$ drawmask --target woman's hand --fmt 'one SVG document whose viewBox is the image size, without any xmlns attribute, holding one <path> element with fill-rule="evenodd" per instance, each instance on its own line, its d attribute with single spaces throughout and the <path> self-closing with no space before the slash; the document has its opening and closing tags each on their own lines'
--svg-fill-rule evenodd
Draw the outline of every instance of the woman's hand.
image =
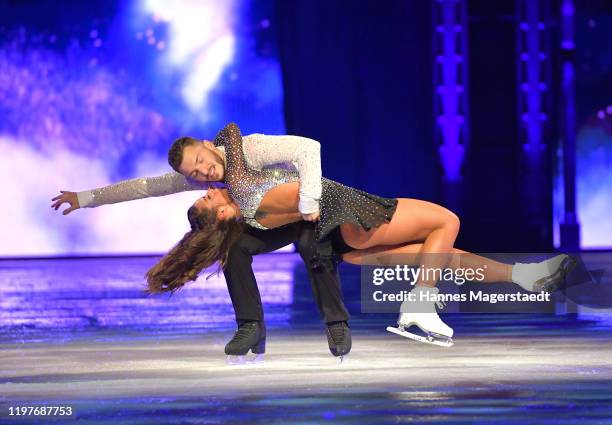
<svg viewBox="0 0 612 425">
<path fill-rule="evenodd" d="M 57 197 L 52 198 L 52 201 L 56 201 L 50 206 L 57 211 L 60 206 L 64 203 L 67 203 L 71 206 L 62 212 L 63 215 L 66 215 L 75 210 L 80 208 L 78 198 L 76 192 L 60 191 L 62 195 L 55 196 Z"/>
<path fill-rule="evenodd" d="M 302 214 L 302 219 L 306 221 L 318 221 L 320 217 L 320 215 L 319 211 L 316 211 L 316 212 L 308 214 Z"/>
</svg>

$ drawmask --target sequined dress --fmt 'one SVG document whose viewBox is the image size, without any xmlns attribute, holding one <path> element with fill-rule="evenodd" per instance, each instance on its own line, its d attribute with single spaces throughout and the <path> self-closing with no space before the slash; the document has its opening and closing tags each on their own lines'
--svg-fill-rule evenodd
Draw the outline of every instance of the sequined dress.
<svg viewBox="0 0 612 425">
<path fill-rule="evenodd" d="M 261 229 L 268 229 L 257 221 L 258 215 L 257 211 L 264 195 L 273 188 L 284 183 L 299 181 L 299 176 L 297 172 L 280 168 L 253 170 L 246 163 L 242 149 L 242 139 L 239 128 L 232 122 L 222 129 L 214 139 L 216 145 L 225 147 L 226 162 L 225 181 L 230 195 L 239 206 L 247 225 Z M 322 177 L 322 189 L 320 201 L 320 218 L 316 224 L 317 240 L 321 242 L 336 228 L 342 223 L 351 223 L 361 226 L 365 231 L 390 221 L 397 206 L 397 199 L 385 198 L 362 191 Z M 330 247 L 320 247 L 326 250 Z"/>
</svg>

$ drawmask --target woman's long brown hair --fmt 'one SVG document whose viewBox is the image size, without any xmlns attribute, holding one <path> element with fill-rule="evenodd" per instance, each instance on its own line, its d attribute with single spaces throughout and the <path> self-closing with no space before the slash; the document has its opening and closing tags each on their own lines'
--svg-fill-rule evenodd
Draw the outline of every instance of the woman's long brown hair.
<svg viewBox="0 0 612 425">
<path fill-rule="evenodd" d="M 188 211 L 188 218 L 192 229 L 154 266 L 146 274 L 148 287 L 145 291 L 150 294 L 169 292 L 173 293 L 182 287 L 189 281 L 193 281 L 197 279 L 199 273 L 219 260 L 219 266 L 217 273 L 225 266 L 230 249 L 242 233 L 244 224 L 233 219 L 227 220 L 217 220 L 216 210 L 206 210 L 199 212 L 193 205 Z"/>
</svg>

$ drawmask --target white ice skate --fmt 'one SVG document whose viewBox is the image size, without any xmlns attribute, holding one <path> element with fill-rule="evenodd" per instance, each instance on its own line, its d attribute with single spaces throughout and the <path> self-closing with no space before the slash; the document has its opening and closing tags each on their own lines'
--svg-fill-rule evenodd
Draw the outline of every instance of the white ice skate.
<svg viewBox="0 0 612 425">
<path fill-rule="evenodd" d="M 446 347 L 451 347 L 454 343 L 452 339 L 453 334 L 453 330 L 441 320 L 437 313 L 435 305 L 436 303 L 441 309 L 445 303 L 432 300 L 439 292 L 438 288 L 421 285 L 416 285 L 410 293 L 415 293 L 416 301 L 406 301 L 401 305 L 397 328 L 390 326 L 386 328 L 389 332 L 424 343 Z M 405 330 L 415 324 L 426 335 L 422 336 Z M 425 297 L 430 298 L 428 301 Z"/>
<path fill-rule="evenodd" d="M 556 290 L 565 278 L 572 271 L 576 264 L 576 260 L 565 254 L 561 254 L 552 258 L 536 263 L 516 263 L 512 269 L 512 281 L 516 283 L 526 290 L 532 292 L 546 292 L 551 293 Z"/>
</svg>

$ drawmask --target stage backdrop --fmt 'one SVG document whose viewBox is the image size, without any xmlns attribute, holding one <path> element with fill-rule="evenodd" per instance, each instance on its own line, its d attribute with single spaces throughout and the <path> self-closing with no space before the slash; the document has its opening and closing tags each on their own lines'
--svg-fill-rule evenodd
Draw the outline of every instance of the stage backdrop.
<svg viewBox="0 0 612 425">
<path fill-rule="evenodd" d="M 612 248 L 612 147 L 612 50 L 609 43 L 612 38 L 612 2 L 604 0 L 595 0 L 587 2 L 576 1 L 576 65 L 577 159 L 576 169 L 577 211 L 581 229 L 581 248 Z M 563 201 L 562 156 L 559 148 L 555 184 L 555 246 L 559 245 L 560 239 L 557 223 L 561 221 L 563 216 Z"/>
<path fill-rule="evenodd" d="M 282 93 L 273 18 L 273 4 L 269 1 L 193 0 L 71 1 L 48 1 L 28 2 L 7 1 L 0 4 L 0 177 L 2 194 L 0 256 L 59 255 L 98 253 L 146 253 L 166 251 L 188 229 L 186 210 L 201 191 L 80 210 L 64 216 L 50 208 L 50 199 L 62 190 L 79 191 L 139 176 L 152 176 L 169 172 L 165 154 L 173 139 L 185 135 L 210 139 L 229 120 L 237 122 L 245 133 L 283 134 Z"/>
</svg>

